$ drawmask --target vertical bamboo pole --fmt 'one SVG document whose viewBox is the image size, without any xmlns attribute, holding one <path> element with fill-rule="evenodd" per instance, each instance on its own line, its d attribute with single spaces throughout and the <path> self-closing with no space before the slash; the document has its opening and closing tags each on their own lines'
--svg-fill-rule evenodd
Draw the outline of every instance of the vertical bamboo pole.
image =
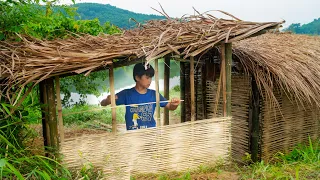
<svg viewBox="0 0 320 180">
<path fill-rule="evenodd" d="M 226 85 L 226 56 L 225 45 L 223 42 L 221 45 L 221 67 L 220 76 L 222 76 L 222 87 L 223 103 L 223 116 L 226 117 L 227 115 L 227 99 L 226 88 L 227 90 Z"/>
<path fill-rule="evenodd" d="M 161 127 L 160 120 L 160 102 L 159 87 L 159 72 L 158 63 L 158 59 L 156 59 L 155 62 L 155 80 L 156 96 L 156 120 L 158 128 L 160 125 Z"/>
<path fill-rule="evenodd" d="M 226 114 L 227 116 L 231 116 L 231 90 L 232 92 L 231 85 L 231 78 L 232 60 L 232 43 L 226 43 L 225 49 L 226 53 L 226 72 L 226 103 Z"/>
<path fill-rule="evenodd" d="M 58 134 L 58 126 L 56 112 L 55 97 L 54 86 L 54 82 L 53 78 L 51 78 L 46 80 L 47 82 L 47 90 L 49 117 L 49 126 L 50 140 L 51 146 L 53 149 L 53 153 L 55 154 L 59 147 Z"/>
<path fill-rule="evenodd" d="M 115 96 L 114 79 L 114 72 L 113 65 L 111 65 L 109 69 L 109 81 L 110 87 L 111 103 L 111 107 L 115 107 L 116 105 Z M 117 123 L 116 125 L 116 108 L 112 108 L 112 132 L 115 133 L 116 133 L 117 128 L 116 127 Z"/>
<path fill-rule="evenodd" d="M 55 78 L 56 92 L 57 104 L 58 120 L 59 130 L 60 138 L 60 142 L 63 142 L 64 140 L 64 130 L 63 121 L 62 110 L 62 106 L 60 92 L 60 81 L 59 76 L 56 76 Z"/>
<path fill-rule="evenodd" d="M 184 62 L 180 62 L 180 98 L 181 100 L 185 100 L 185 72 L 186 74 L 185 68 L 185 64 Z M 181 111 L 180 111 L 181 113 L 180 122 L 186 122 L 186 116 L 185 101 L 182 101 L 180 105 Z"/>
<path fill-rule="evenodd" d="M 251 84 L 252 92 L 251 101 L 250 105 L 252 106 L 251 115 L 251 133 L 250 131 L 251 137 L 250 136 L 251 140 L 250 146 L 252 157 L 253 162 L 257 162 L 259 159 L 258 154 L 259 156 L 259 145 L 260 125 L 259 117 L 260 111 L 260 96 L 257 84 L 253 76 L 252 79 Z"/>
<path fill-rule="evenodd" d="M 169 98 L 169 93 L 170 77 L 170 57 L 168 56 L 165 57 L 164 70 L 164 96 L 168 101 L 170 97 Z M 164 109 L 164 125 L 169 125 L 169 111 L 168 109 Z"/>
<path fill-rule="evenodd" d="M 190 58 L 190 82 L 191 98 L 191 121 L 195 121 L 195 93 L 194 76 L 194 58 L 192 55 Z"/>
<path fill-rule="evenodd" d="M 50 146 L 50 141 L 49 126 L 48 121 L 49 123 L 48 113 L 49 115 L 48 111 L 47 94 L 46 83 L 45 85 L 45 80 L 39 83 L 40 99 L 40 101 L 42 105 L 42 126 L 44 142 L 45 150 L 47 150 L 47 147 Z"/>
</svg>

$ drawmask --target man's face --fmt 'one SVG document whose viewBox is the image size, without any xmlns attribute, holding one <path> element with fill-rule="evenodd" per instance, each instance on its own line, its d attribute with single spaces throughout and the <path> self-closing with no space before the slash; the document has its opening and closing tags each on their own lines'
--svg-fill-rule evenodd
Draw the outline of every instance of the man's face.
<svg viewBox="0 0 320 180">
<path fill-rule="evenodd" d="M 136 80 L 139 85 L 145 88 L 149 88 L 150 85 L 152 81 L 152 77 L 151 77 L 144 75 L 140 77 L 136 76 Z"/>
</svg>

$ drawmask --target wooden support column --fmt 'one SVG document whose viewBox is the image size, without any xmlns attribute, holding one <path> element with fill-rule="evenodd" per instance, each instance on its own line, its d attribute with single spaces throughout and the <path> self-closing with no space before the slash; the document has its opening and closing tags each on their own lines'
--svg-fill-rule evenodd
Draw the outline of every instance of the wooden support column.
<svg viewBox="0 0 320 180">
<path fill-rule="evenodd" d="M 232 45 L 231 43 L 221 44 L 221 73 L 220 73 L 222 77 L 223 97 L 223 116 L 231 116 L 231 77 L 232 57 Z"/>
<path fill-rule="evenodd" d="M 232 58 L 232 44 L 230 43 L 226 43 L 225 47 L 226 55 L 226 68 L 225 66 L 226 72 L 226 98 L 227 102 L 226 107 L 226 112 L 227 116 L 231 116 L 231 106 L 232 108 L 231 101 L 231 93 L 232 91 L 231 86 L 231 82 Z"/>
<path fill-rule="evenodd" d="M 160 121 L 160 101 L 159 86 L 159 74 L 158 59 L 156 59 L 155 62 L 155 80 L 156 96 L 156 122 L 157 127 L 161 126 Z"/>
<path fill-rule="evenodd" d="M 116 133 L 117 128 L 116 125 L 117 127 L 116 118 L 116 110 L 115 106 L 116 107 L 115 95 L 114 78 L 114 72 L 113 65 L 111 65 L 109 69 L 109 76 L 110 92 L 111 97 L 112 117 L 112 132 L 115 133 Z"/>
<path fill-rule="evenodd" d="M 164 97 L 168 100 L 170 99 L 169 95 L 170 75 L 170 57 L 168 56 L 165 57 L 164 66 Z M 168 109 L 164 109 L 164 125 L 169 125 L 169 111 Z"/>
<path fill-rule="evenodd" d="M 227 110 L 225 109 L 227 109 L 226 105 L 227 107 L 227 103 L 226 86 L 226 57 L 225 44 L 223 44 L 225 43 L 221 44 L 221 69 L 220 74 L 222 81 L 222 87 L 223 103 L 222 109 L 223 111 L 223 116 L 226 117 L 227 115 Z"/>
<path fill-rule="evenodd" d="M 252 114 L 248 117 L 250 117 L 251 122 L 248 123 L 251 124 L 250 141 L 251 141 L 250 146 L 251 153 L 253 162 L 257 162 L 260 158 L 259 157 L 259 145 L 260 125 L 260 120 L 259 116 L 260 112 L 260 96 L 257 84 L 255 79 L 252 76 L 251 86 L 252 90 L 252 94 L 251 98 L 250 107 L 251 111 L 248 111 Z"/>
<path fill-rule="evenodd" d="M 55 96 L 54 82 L 53 78 L 51 78 L 46 80 L 47 82 L 47 90 L 49 117 L 49 122 L 50 140 L 51 146 L 55 152 L 56 151 L 57 151 L 59 147 L 58 134 L 58 124 L 57 120 Z"/>
<path fill-rule="evenodd" d="M 50 140 L 49 127 L 48 105 L 47 96 L 47 90 L 45 82 L 45 80 L 39 83 L 40 99 L 40 101 L 42 105 L 41 107 L 42 111 L 42 126 L 44 142 L 45 150 L 46 150 L 48 149 L 46 148 L 51 146 Z"/>
<path fill-rule="evenodd" d="M 186 73 L 185 68 L 185 62 L 180 62 L 180 99 L 183 100 L 180 105 L 181 110 L 180 108 L 181 115 L 180 115 L 181 117 L 180 122 L 186 122 L 186 118 L 185 101 L 185 73 Z"/>
<path fill-rule="evenodd" d="M 56 76 L 55 79 L 56 92 L 57 104 L 58 119 L 59 131 L 58 130 L 60 137 L 60 142 L 63 142 L 64 140 L 64 128 L 63 123 L 62 106 L 60 92 L 60 81 L 59 76 Z"/>
<path fill-rule="evenodd" d="M 195 92 L 194 75 L 194 58 L 192 55 L 190 58 L 190 82 L 191 98 L 191 121 L 195 121 L 196 114 L 195 113 Z"/>
</svg>

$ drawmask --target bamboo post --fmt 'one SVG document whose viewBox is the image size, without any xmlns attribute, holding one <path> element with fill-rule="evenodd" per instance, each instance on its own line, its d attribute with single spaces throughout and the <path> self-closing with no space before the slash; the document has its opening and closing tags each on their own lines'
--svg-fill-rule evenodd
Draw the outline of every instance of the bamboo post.
<svg viewBox="0 0 320 180">
<path fill-rule="evenodd" d="M 227 99 L 226 88 L 227 90 L 226 85 L 226 52 L 225 47 L 226 47 L 224 43 L 222 44 L 221 45 L 221 70 L 220 74 L 222 81 L 222 87 L 223 103 L 222 109 L 223 111 L 223 116 L 226 117 L 227 115 Z"/>
<path fill-rule="evenodd" d="M 250 105 L 252 106 L 251 115 L 251 132 L 251 141 L 250 146 L 252 158 L 253 162 L 257 162 L 259 159 L 258 154 L 259 156 L 259 145 L 260 125 L 259 117 L 260 109 L 260 96 L 257 84 L 253 76 L 252 79 L 251 84 L 252 92 L 251 101 Z"/>
<path fill-rule="evenodd" d="M 57 105 L 58 119 L 59 131 L 58 131 L 60 135 L 60 142 L 63 142 L 64 140 L 64 128 L 63 123 L 62 106 L 60 92 L 60 81 L 59 76 L 56 76 L 55 79 L 56 91 Z"/>
<path fill-rule="evenodd" d="M 44 146 L 46 151 L 48 146 L 49 147 L 51 145 L 50 141 L 49 126 L 48 121 L 49 123 L 48 113 L 49 115 L 48 110 L 47 94 L 47 90 L 45 80 L 39 83 L 40 99 L 40 101 L 42 105 L 42 130 L 43 130 Z"/>
<path fill-rule="evenodd" d="M 111 65 L 109 69 L 109 81 L 110 87 L 111 103 L 111 107 L 115 107 L 116 105 L 115 96 L 114 79 L 114 72 L 113 65 Z M 117 130 L 116 125 L 117 125 L 116 120 L 116 108 L 112 108 L 112 132 L 115 133 L 116 133 Z"/>
<path fill-rule="evenodd" d="M 180 62 L 180 98 L 181 100 L 185 100 L 185 72 L 186 74 L 185 67 L 185 62 Z M 182 101 L 180 105 L 181 111 L 180 110 L 181 114 L 180 116 L 181 116 L 180 122 L 186 122 L 186 116 L 185 101 Z"/>
<path fill-rule="evenodd" d="M 158 59 L 157 59 L 153 62 L 155 62 L 155 80 L 156 96 L 156 121 L 158 128 L 161 124 L 160 123 L 160 101 L 159 86 L 159 75 L 158 71 L 159 73 L 158 63 Z"/>
<path fill-rule="evenodd" d="M 51 146 L 53 149 L 53 153 L 55 154 L 59 147 L 58 134 L 58 126 L 56 113 L 55 98 L 54 86 L 54 82 L 53 78 L 51 78 L 46 80 L 47 90 L 48 107 L 49 117 L 49 126 L 50 140 Z"/>
<path fill-rule="evenodd" d="M 194 58 L 192 55 L 190 58 L 190 83 L 191 99 L 191 121 L 195 121 L 195 93 L 194 76 Z"/>
<path fill-rule="evenodd" d="M 225 47 L 226 61 L 226 68 L 225 66 L 226 72 L 225 70 L 226 76 L 226 114 L 227 116 L 231 116 L 231 90 L 232 92 L 231 85 L 231 78 L 232 60 L 232 43 L 226 43 Z"/>
<path fill-rule="evenodd" d="M 169 96 L 169 92 L 170 76 L 170 57 L 168 56 L 165 57 L 164 70 L 164 96 L 168 101 L 170 97 Z M 164 109 L 164 125 L 169 125 L 169 111 L 168 109 Z"/>
</svg>

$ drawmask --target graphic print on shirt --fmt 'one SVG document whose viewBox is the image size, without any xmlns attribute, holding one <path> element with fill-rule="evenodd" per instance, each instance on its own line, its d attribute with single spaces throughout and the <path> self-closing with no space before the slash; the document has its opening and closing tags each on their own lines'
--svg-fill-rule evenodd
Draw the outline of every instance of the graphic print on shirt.
<svg viewBox="0 0 320 180">
<path fill-rule="evenodd" d="M 153 108 L 152 104 L 150 104 L 146 105 L 132 106 L 130 108 L 130 112 L 134 114 L 133 115 L 132 119 L 133 123 L 134 123 L 132 127 L 137 129 L 139 125 L 140 124 L 146 124 L 143 122 L 148 122 L 152 121 L 153 115 Z M 146 127 L 139 127 L 140 128 L 148 128 Z M 139 121 L 140 119 L 140 123 L 139 123 L 138 119 Z"/>
<path fill-rule="evenodd" d="M 139 116 L 136 112 L 135 114 L 134 112 L 132 120 L 134 124 L 133 123 L 133 128 L 137 128 L 138 126 L 138 124 L 137 120 L 141 118 Z"/>
</svg>

